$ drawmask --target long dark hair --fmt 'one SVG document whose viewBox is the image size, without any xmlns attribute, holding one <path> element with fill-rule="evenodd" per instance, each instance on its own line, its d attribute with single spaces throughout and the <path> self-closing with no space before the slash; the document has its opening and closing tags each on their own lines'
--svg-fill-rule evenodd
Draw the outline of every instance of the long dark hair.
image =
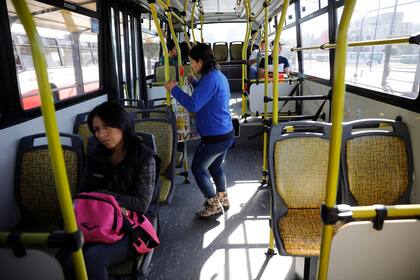
<svg viewBox="0 0 420 280">
<path fill-rule="evenodd" d="M 202 59 L 203 63 L 200 73 L 203 77 L 205 75 L 214 69 L 218 69 L 219 67 L 215 57 L 211 48 L 209 45 L 202 43 L 198 43 L 193 47 L 192 47 L 189 53 L 189 56 L 196 61 L 199 61 L 199 59 Z"/>
<path fill-rule="evenodd" d="M 96 137 L 93 127 L 93 118 L 97 116 L 106 124 L 111 127 L 120 129 L 122 131 L 124 144 L 124 149 L 128 149 L 129 145 L 137 139 L 133 124 L 129 117 L 127 113 L 123 108 L 123 107 L 116 103 L 107 101 L 95 107 L 89 114 L 87 119 L 88 127 L 92 134 Z M 102 148 L 106 149 L 101 143 L 99 144 L 104 147 Z"/>
</svg>

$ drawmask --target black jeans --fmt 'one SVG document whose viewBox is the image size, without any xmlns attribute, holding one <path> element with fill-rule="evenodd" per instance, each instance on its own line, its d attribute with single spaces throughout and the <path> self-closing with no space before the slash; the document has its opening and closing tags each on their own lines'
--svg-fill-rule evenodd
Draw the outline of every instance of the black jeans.
<svg viewBox="0 0 420 280">
<path fill-rule="evenodd" d="M 122 239 L 114 243 L 110 244 L 98 243 L 85 245 L 83 249 L 84 258 L 88 276 L 88 279 L 93 280 L 99 280 L 108 279 L 108 275 L 107 268 L 123 262 L 129 258 L 135 256 L 136 252 L 130 241 L 129 237 L 126 236 Z M 75 279 L 74 269 L 70 253 L 68 253 L 63 257 L 62 262 L 64 273 L 67 279 Z"/>
</svg>

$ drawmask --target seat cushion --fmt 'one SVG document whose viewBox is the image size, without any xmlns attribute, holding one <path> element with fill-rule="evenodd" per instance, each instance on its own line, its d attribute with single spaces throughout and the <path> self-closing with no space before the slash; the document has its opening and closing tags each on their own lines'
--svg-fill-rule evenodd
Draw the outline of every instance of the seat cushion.
<svg viewBox="0 0 420 280">
<path fill-rule="evenodd" d="M 280 237 L 282 240 L 284 248 L 288 255 L 307 256 L 319 256 L 320 251 L 322 224 L 319 209 L 289 209 L 287 214 L 278 221 L 278 224 L 280 232 Z"/>
</svg>

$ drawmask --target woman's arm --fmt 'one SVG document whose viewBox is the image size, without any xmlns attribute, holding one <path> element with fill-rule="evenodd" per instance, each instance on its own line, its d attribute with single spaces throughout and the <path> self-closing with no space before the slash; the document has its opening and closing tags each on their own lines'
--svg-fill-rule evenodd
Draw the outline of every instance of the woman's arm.
<svg viewBox="0 0 420 280">
<path fill-rule="evenodd" d="M 152 155 L 149 159 L 145 160 L 139 168 L 135 177 L 135 184 L 133 187 L 133 195 L 126 195 L 117 193 L 113 193 L 109 192 L 107 193 L 114 195 L 120 206 L 130 210 L 136 211 L 136 212 L 141 214 L 145 213 L 148 209 L 152 199 L 155 187 L 156 169 L 156 165 L 155 160 Z"/>
</svg>

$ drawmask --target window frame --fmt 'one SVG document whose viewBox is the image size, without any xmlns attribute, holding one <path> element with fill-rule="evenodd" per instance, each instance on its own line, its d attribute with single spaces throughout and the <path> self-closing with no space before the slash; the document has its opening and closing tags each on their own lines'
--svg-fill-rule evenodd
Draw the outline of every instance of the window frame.
<svg viewBox="0 0 420 280">
<path fill-rule="evenodd" d="M 0 130 L 29 120 L 41 116 L 41 108 L 39 107 L 25 110 L 21 105 L 19 85 L 13 50 L 12 34 L 11 32 L 6 1 L 0 1 L 0 15 L 2 15 L 2 19 L 0 19 L 0 46 L 6 50 L 2 53 L 5 62 L 0 69 L 5 75 L 0 76 L 0 80 L 5 87 L 4 93 L 0 95 Z M 104 94 L 105 70 L 103 66 L 103 57 L 100 45 L 102 45 L 102 33 L 104 22 L 101 18 L 101 0 L 97 0 L 97 5 L 96 12 L 69 2 L 61 0 L 36 0 L 36 1 L 53 6 L 57 8 L 66 10 L 99 20 L 98 47 L 99 86 L 98 90 L 63 100 L 55 104 L 56 111 L 97 97 Z"/>
</svg>

